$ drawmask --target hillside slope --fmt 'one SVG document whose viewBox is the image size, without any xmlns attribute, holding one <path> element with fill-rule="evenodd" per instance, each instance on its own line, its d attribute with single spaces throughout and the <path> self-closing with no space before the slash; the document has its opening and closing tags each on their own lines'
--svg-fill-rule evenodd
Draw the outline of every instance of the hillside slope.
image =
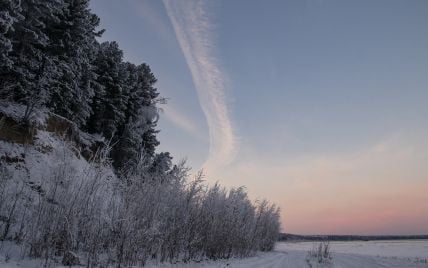
<svg viewBox="0 0 428 268">
<path fill-rule="evenodd" d="M 271 251 L 275 243 L 279 228 L 279 209 L 265 200 L 252 204 L 243 187 L 227 190 L 217 184 L 210 186 L 202 184 L 202 172 L 194 178 L 189 177 L 188 168 L 183 164 L 164 163 L 161 158 L 146 158 L 143 154 L 135 168 L 119 175 L 112 167 L 109 155 L 109 146 L 99 137 L 82 132 L 70 121 L 47 111 L 37 110 L 28 122 L 23 123 L 21 119 L 25 109 L 23 105 L 1 102 L 0 107 L 0 239 L 0 248 L 11 243 L 19 245 L 21 256 L 44 260 L 45 264 L 84 264 L 90 267 L 132 265 L 143 265 L 149 262 L 170 262 L 251 256 L 258 251 Z"/>
</svg>

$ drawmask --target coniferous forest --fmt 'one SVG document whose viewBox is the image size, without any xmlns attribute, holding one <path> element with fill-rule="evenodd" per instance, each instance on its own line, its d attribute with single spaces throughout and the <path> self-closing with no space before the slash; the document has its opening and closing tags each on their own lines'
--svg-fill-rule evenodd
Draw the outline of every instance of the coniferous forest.
<svg viewBox="0 0 428 268">
<path fill-rule="evenodd" d="M 188 261 L 249 256 L 258 251 L 272 250 L 280 228 L 278 208 L 266 201 L 251 201 L 243 187 L 228 190 L 217 184 L 211 185 L 204 184 L 202 172 L 192 177 L 184 162 L 174 163 L 170 152 L 158 152 L 157 125 L 161 104 L 167 105 L 155 86 L 157 79 L 146 63 L 135 64 L 123 61 L 123 53 L 117 42 L 98 42 L 104 30 L 98 28 L 100 20 L 89 8 L 89 0 L 0 0 L 0 97 L 1 101 L 0 128 L 0 243 L 16 243 L 24 256 L 43 259 L 46 264 L 84 265 L 88 267 L 144 265 L 151 261 Z"/>
</svg>

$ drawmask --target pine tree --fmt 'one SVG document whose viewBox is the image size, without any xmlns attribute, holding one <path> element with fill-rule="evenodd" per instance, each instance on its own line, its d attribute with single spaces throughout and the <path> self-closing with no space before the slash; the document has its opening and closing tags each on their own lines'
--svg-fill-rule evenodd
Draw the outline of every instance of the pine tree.
<svg viewBox="0 0 428 268">
<path fill-rule="evenodd" d="M 100 45 L 97 57 L 94 62 L 96 78 L 96 82 L 99 86 L 96 91 L 92 104 L 93 113 L 88 124 L 88 130 L 93 133 L 99 133 L 108 139 L 112 139 L 112 142 L 117 142 L 118 127 L 124 125 L 126 121 L 125 111 L 128 100 L 128 93 L 126 84 L 127 72 L 122 61 L 123 53 L 119 48 L 117 42 L 105 42 Z"/>
<path fill-rule="evenodd" d="M 9 54 L 12 50 L 12 43 L 11 36 L 13 33 L 13 26 L 18 20 L 24 19 L 20 13 L 21 9 L 19 1 L 13 0 L 0 0 L 0 74 L 6 74 L 8 70 L 12 67 L 13 62 Z"/>
<path fill-rule="evenodd" d="M 14 84 L 9 82 L 13 80 L 12 71 L 12 67 L 14 62 L 13 57 L 11 53 L 13 49 L 13 41 L 12 39 L 15 31 L 14 27 L 16 23 L 24 18 L 21 13 L 22 11 L 20 1 L 16 0 L 0 0 L 0 97 L 7 99 L 13 98 L 13 92 L 12 88 Z"/>
<path fill-rule="evenodd" d="M 154 156 L 155 148 L 160 144 L 156 137 L 158 130 L 156 130 L 158 115 L 157 103 L 163 100 L 158 99 L 159 94 L 154 86 L 157 81 L 150 68 L 147 64 L 142 64 L 136 67 L 136 72 L 138 76 L 138 81 L 137 86 L 131 92 L 128 113 L 134 115 L 132 116 L 143 118 L 145 125 L 144 132 L 142 134 L 142 149 L 147 155 Z"/>
<path fill-rule="evenodd" d="M 156 147 L 159 143 L 156 137 L 158 131 L 155 129 L 158 116 L 158 111 L 156 106 L 158 94 L 153 86 L 156 80 L 148 65 L 144 64 L 137 66 L 130 63 L 125 63 L 128 75 L 126 83 L 129 95 L 125 113 L 126 123 L 124 126 L 118 126 L 118 133 L 119 139 L 112 153 L 114 164 L 117 169 L 126 168 L 136 163 L 135 160 L 139 160 L 139 155 L 143 154 L 147 157 L 153 157 Z"/>
<path fill-rule="evenodd" d="M 58 23 L 51 25 L 48 29 L 49 36 L 52 41 L 49 45 L 49 53 L 58 57 L 58 66 L 61 77 L 57 84 L 52 87 L 52 94 L 49 105 L 52 111 L 65 117 L 75 122 L 79 125 L 83 125 L 92 112 L 90 105 L 94 92 L 92 84 L 95 79 L 92 63 L 96 55 L 97 45 L 96 37 L 101 35 L 102 31 L 97 32 L 96 28 L 99 24 L 99 18 L 89 10 L 89 0 L 67 0 L 62 10 Z"/>
<path fill-rule="evenodd" d="M 58 71 L 56 67 L 57 58 L 48 55 L 47 50 L 50 41 L 46 33 L 47 25 L 57 22 L 63 2 L 59 0 L 22 0 L 20 3 L 22 18 L 13 24 L 13 33 L 8 33 L 13 49 L 8 53 L 13 64 L 7 75 L 2 76 L 3 95 L 9 95 L 14 100 L 28 105 L 25 117 L 28 117 L 36 106 L 43 105 L 48 99 L 50 92 L 50 88 L 58 76 Z"/>
<path fill-rule="evenodd" d="M 172 167 L 172 157 L 169 152 L 162 152 L 154 156 L 152 164 L 149 170 L 151 173 L 159 176 L 167 174 L 171 169 Z"/>
</svg>

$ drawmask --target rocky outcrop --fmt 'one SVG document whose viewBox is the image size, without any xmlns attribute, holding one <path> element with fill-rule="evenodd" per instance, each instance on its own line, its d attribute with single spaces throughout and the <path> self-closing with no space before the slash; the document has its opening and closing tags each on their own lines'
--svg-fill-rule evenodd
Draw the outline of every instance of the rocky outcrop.
<svg viewBox="0 0 428 268">
<path fill-rule="evenodd" d="M 25 106 L 18 104 L 2 101 L 4 102 L 0 102 L 0 140 L 20 144 L 34 144 L 38 131 L 43 130 L 59 136 L 65 140 L 72 142 L 76 149 L 76 154 L 78 157 L 82 156 L 87 160 L 93 160 L 98 152 L 106 146 L 104 139 L 100 136 L 88 134 L 80 130 L 75 123 L 63 117 L 47 111 L 37 110 L 28 122 L 23 122 L 22 118 L 25 112 Z"/>
</svg>

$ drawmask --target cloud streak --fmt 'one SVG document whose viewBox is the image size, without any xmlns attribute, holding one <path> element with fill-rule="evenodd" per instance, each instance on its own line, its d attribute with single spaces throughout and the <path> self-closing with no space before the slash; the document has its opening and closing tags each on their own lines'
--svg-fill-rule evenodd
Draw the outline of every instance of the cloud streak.
<svg viewBox="0 0 428 268">
<path fill-rule="evenodd" d="M 201 132 L 196 124 L 188 117 L 175 108 L 170 104 L 163 106 L 162 109 L 164 114 L 167 120 L 168 120 L 178 127 L 185 131 L 192 136 L 199 139 L 203 141 L 206 141 L 206 137 L 201 134 Z"/>
<path fill-rule="evenodd" d="M 237 149 L 234 131 L 230 118 L 225 98 L 226 80 L 213 54 L 212 26 L 207 17 L 205 2 L 200 0 L 188 1 L 164 0 L 163 2 L 170 20 L 172 24 L 178 41 L 191 73 L 194 84 L 198 94 L 199 101 L 207 121 L 209 131 L 210 145 L 208 158 L 203 166 L 206 172 L 212 174 L 231 162 L 235 157 Z"/>
</svg>

